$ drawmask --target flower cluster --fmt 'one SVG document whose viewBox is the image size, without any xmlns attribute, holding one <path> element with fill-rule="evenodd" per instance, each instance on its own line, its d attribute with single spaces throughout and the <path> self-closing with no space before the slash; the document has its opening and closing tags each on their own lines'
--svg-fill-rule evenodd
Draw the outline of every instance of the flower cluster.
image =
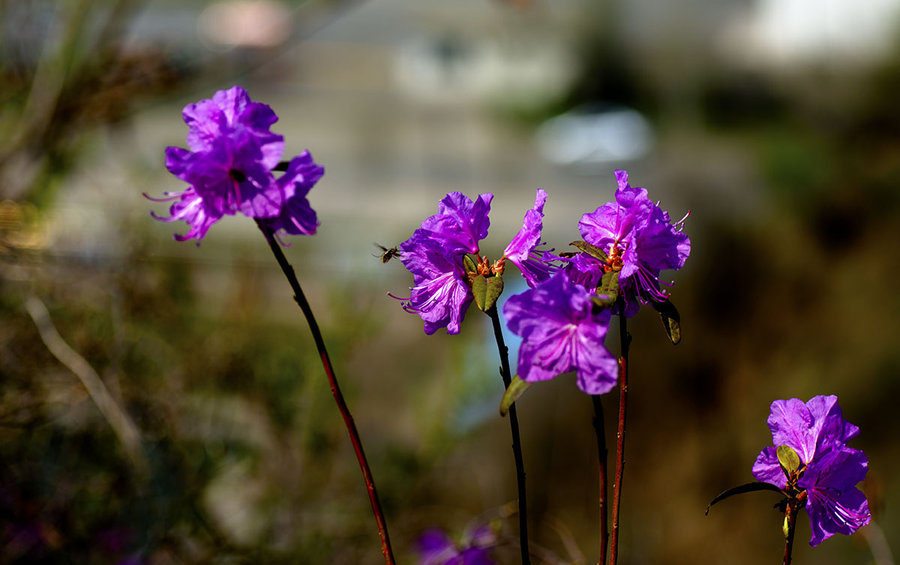
<svg viewBox="0 0 900 565">
<path fill-rule="evenodd" d="M 183 119 L 190 129 L 187 138 L 188 149 L 170 146 L 166 150 L 166 167 L 174 175 L 188 184 L 188 188 L 180 192 L 167 192 L 166 197 L 156 201 L 174 201 L 167 217 L 153 216 L 163 221 L 185 221 L 190 229 L 183 235 L 174 235 L 177 240 L 197 239 L 199 243 L 211 226 L 224 216 L 240 213 L 260 221 L 274 232 L 301 235 L 314 234 L 318 225 L 317 218 L 307 199 L 307 194 L 324 173 L 324 169 L 315 163 L 307 150 L 289 161 L 283 174 L 277 178 L 273 174 L 279 165 L 284 148 L 284 137 L 269 130 L 278 118 L 268 105 L 252 101 L 243 87 L 235 86 L 227 90 L 215 92 L 214 98 L 187 105 L 183 111 Z"/>
<path fill-rule="evenodd" d="M 663 270 L 677 270 L 683 267 L 691 249 L 690 239 L 681 230 L 684 219 L 671 223 L 668 213 L 650 200 L 646 189 L 629 185 L 627 172 L 619 170 L 615 173 L 618 186 L 614 201 L 604 204 L 591 213 L 584 214 L 579 223 L 579 230 L 585 242 L 601 249 L 607 256 L 605 261 L 582 253 L 569 263 L 568 269 L 572 279 L 590 288 L 598 285 L 603 275 L 611 271 L 618 273 L 618 282 L 624 303 L 624 314 L 631 318 L 638 310 L 640 305 L 651 301 L 659 303 L 668 300 L 668 295 L 660 289 L 659 273 Z"/>
<path fill-rule="evenodd" d="M 399 246 L 402 262 L 414 276 L 409 298 L 403 298 L 406 311 L 421 315 L 428 335 L 445 326 L 449 334 L 459 333 L 462 319 L 473 298 L 472 285 L 474 277 L 502 275 L 506 259 L 518 267 L 530 289 L 506 302 L 504 313 L 511 331 L 524 339 L 517 364 L 520 378 L 529 382 L 548 379 L 575 370 L 579 387 L 588 394 L 604 394 L 616 384 L 617 362 L 603 345 L 611 316 L 610 308 L 620 297 L 622 306 L 619 312 L 631 317 L 647 301 L 664 302 L 669 298 L 660 288 L 659 271 L 681 269 L 690 251 L 690 239 L 680 231 L 684 220 L 671 224 L 668 213 L 649 200 L 646 189 L 630 187 L 625 171 L 616 171 L 618 186 L 614 200 L 583 216 L 578 226 L 586 244 L 597 251 L 557 256 L 542 241 L 543 215 L 548 193 L 538 189 L 533 208 L 525 213 L 522 228 L 505 248 L 502 258 L 493 264 L 479 254 L 479 243 L 487 234 L 492 194 L 483 194 L 474 201 L 459 193 L 450 193 L 440 202 L 439 213 L 426 219 L 412 237 Z M 611 273 L 618 279 L 619 294 L 612 297 L 598 289 L 605 275 Z M 466 269 L 464 256 L 475 253 L 474 269 Z"/>
<path fill-rule="evenodd" d="M 837 533 L 849 535 L 868 523 L 871 519 L 866 496 L 855 486 L 866 477 L 869 462 L 862 451 L 847 447 L 846 443 L 860 432 L 858 427 L 843 419 L 836 396 L 816 396 L 805 403 L 798 399 L 773 401 L 767 423 L 772 433 L 774 446 L 763 448 L 751 470 L 758 481 L 771 484 L 783 490 L 788 497 L 802 501 L 805 497 L 805 507 L 810 519 L 812 534 L 810 545 L 815 546 Z M 799 459 L 798 469 L 786 469 L 779 460 L 778 447 L 789 447 Z"/>
</svg>

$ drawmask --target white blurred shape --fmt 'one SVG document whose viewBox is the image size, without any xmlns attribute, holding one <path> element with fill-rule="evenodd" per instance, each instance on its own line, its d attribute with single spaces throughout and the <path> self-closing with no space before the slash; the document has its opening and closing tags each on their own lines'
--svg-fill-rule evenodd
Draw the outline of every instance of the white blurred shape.
<svg viewBox="0 0 900 565">
<path fill-rule="evenodd" d="M 206 39 L 214 43 L 227 46 L 252 47 L 272 47 L 281 44 L 289 37 L 291 30 L 291 16 L 289 10 L 280 2 L 269 0 L 231 0 L 211 4 L 201 13 L 199 24 L 200 33 Z"/>
<path fill-rule="evenodd" d="M 548 38 L 532 41 L 500 41 L 495 38 L 472 39 L 451 34 L 441 36 L 419 38 L 405 42 L 397 52 L 394 68 L 394 78 L 402 91 L 418 99 L 460 101 L 478 100 L 502 103 L 518 107 L 537 106 L 562 95 L 573 81 L 576 73 L 576 66 L 572 56 L 562 45 Z"/>
<path fill-rule="evenodd" d="M 722 39 L 725 46 L 736 58 L 758 63 L 791 64 L 796 62 L 821 61 L 833 64 L 851 63 L 879 57 L 890 49 L 900 23 L 900 0 L 759 0 L 752 9 L 725 28 Z"/>
<path fill-rule="evenodd" d="M 649 151 L 653 142 L 653 132 L 647 120 L 635 110 L 621 107 L 613 107 L 603 110 L 577 109 L 546 121 L 539 128 L 536 134 L 536 141 L 540 152 L 545 159 L 557 165 L 570 166 L 587 170 L 598 169 L 609 163 L 639 159 Z"/>
</svg>

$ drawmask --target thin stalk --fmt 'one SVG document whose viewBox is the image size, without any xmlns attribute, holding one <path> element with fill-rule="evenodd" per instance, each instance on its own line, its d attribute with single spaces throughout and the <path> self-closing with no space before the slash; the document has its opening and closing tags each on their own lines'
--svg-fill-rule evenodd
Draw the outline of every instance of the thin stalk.
<svg viewBox="0 0 900 565">
<path fill-rule="evenodd" d="M 515 402 L 509 408 L 509 416 L 512 438 L 512 444 L 517 474 L 520 542 L 521 559 L 523 565 L 529 565 L 530 561 L 527 528 L 526 481 Z M 511 379 L 510 366 L 508 356 L 508 350 L 502 335 L 502 329 L 495 304 L 486 312 L 491 319 L 501 361 L 501 376 L 506 388 L 510 387 Z"/>
<path fill-rule="evenodd" d="M 384 514 L 379 501 L 373 477 L 369 467 L 355 423 L 341 392 L 318 325 L 293 269 L 286 259 L 271 230 L 261 222 L 256 222 L 265 237 L 279 265 L 287 278 L 294 293 L 294 299 L 302 311 L 307 321 L 323 365 L 335 401 L 342 416 L 364 479 L 381 539 L 383 556 L 387 565 L 394 565 L 395 562 L 390 543 Z"/>
<path fill-rule="evenodd" d="M 783 565 L 790 565 L 792 557 L 792 549 L 795 531 L 796 519 L 798 513 L 802 505 L 791 499 L 788 504 L 786 509 L 785 518 L 787 522 L 787 530 L 785 538 L 785 548 L 784 552 Z"/>
<path fill-rule="evenodd" d="M 618 554 L 619 528 L 619 517 L 625 459 L 624 458 L 627 399 L 628 384 L 627 380 L 628 372 L 628 351 L 630 343 L 630 337 L 627 332 L 626 317 L 620 313 L 620 343 L 619 374 L 620 395 L 619 404 L 619 414 L 617 434 L 617 453 L 612 512 L 612 526 L 610 540 L 609 565 L 616 565 Z"/>
<path fill-rule="evenodd" d="M 600 558 L 598 563 L 605 563 L 609 539 L 607 498 L 608 478 L 608 451 L 606 443 L 604 413 L 600 395 L 592 395 L 594 414 L 593 425 L 597 440 L 599 467 L 598 475 L 599 487 L 599 495 L 600 537 Z"/>
</svg>

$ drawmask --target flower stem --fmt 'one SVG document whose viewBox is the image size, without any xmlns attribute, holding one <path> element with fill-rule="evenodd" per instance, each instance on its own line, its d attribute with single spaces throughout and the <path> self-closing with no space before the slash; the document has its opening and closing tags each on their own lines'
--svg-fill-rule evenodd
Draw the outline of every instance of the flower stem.
<svg viewBox="0 0 900 565">
<path fill-rule="evenodd" d="M 604 413 L 600 395 L 592 395 L 594 414 L 593 425 L 597 440 L 599 467 L 598 477 L 599 485 L 600 544 L 600 558 L 598 563 L 605 563 L 609 539 L 607 499 L 608 477 L 608 451 L 605 436 L 605 430 Z"/>
<path fill-rule="evenodd" d="M 612 526 L 610 540 L 609 565 L 616 565 L 618 555 L 619 525 L 619 516 L 624 468 L 625 429 L 626 423 L 627 394 L 628 388 L 627 379 L 628 351 L 631 339 L 627 332 L 626 317 L 620 313 L 619 317 L 620 325 L 620 343 L 619 374 L 620 393 L 617 438 L 617 453 L 612 512 Z"/>
<path fill-rule="evenodd" d="M 523 565 L 530 565 L 529 547 L 527 529 L 526 478 L 522 453 L 516 407 L 514 402 L 509 409 L 509 415 L 512 438 L 512 444 L 517 474 L 520 542 L 521 560 Z M 501 376 L 506 388 L 510 387 L 511 377 L 508 350 L 502 335 L 502 330 L 496 305 L 485 311 L 491 319 L 501 361 Z"/>
<path fill-rule="evenodd" d="M 787 528 L 785 539 L 785 545 L 783 565 L 790 565 L 791 559 L 792 549 L 795 531 L 796 519 L 798 512 L 803 505 L 792 499 L 788 503 L 785 513 L 785 517 Z"/>
<path fill-rule="evenodd" d="M 303 292 L 293 269 L 286 259 L 270 228 L 257 220 L 257 224 L 265 237 L 279 265 L 287 278 L 294 293 L 294 298 L 305 316 L 312 334 L 335 400 L 342 417 L 363 475 L 381 539 L 383 556 L 387 565 L 395 565 L 383 511 L 378 498 L 373 477 L 369 467 L 355 423 L 341 392 L 318 325 L 310 306 Z"/>
</svg>

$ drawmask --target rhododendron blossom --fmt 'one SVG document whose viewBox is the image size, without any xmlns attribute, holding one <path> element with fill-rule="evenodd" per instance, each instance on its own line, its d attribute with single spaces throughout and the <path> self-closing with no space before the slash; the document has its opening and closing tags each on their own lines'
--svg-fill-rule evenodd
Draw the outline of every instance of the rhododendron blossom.
<svg viewBox="0 0 900 565">
<path fill-rule="evenodd" d="M 868 460 L 863 452 L 846 446 L 846 442 L 859 434 L 859 428 L 843 419 L 836 396 L 817 396 L 805 403 L 798 399 L 777 400 L 772 403 L 768 424 L 773 436 L 774 445 L 763 449 L 753 466 L 753 475 L 760 481 L 772 484 L 783 490 L 797 489 L 796 496 L 806 496 L 805 506 L 810 519 L 812 534 L 810 545 L 815 546 L 837 533 L 849 535 L 871 521 L 866 496 L 855 486 L 865 478 L 868 468 Z M 790 475 L 782 466 L 777 455 L 777 446 L 786 446 L 792 449 L 800 459 L 801 467 Z"/>
<path fill-rule="evenodd" d="M 156 201 L 174 201 L 167 217 L 153 216 L 164 221 L 184 221 L 191 227 L 187 233 L 175 236 L 176 240 L 196 239 L 200 241 L 211 226 L 225 215 L 241 214 L 259 220 L 271 220 L 270 228 L 290 234 L 313 234 L 318 224 L 315 213 L 305 199 L 308 192 L 325 170 L 313 162 L 307 151 L 289 163 L 287 173 L 276 179 L 273 172 L 280 161 L 284 148 L 283 136 L 269 131 L 270 126 L 279 119 L 268 105 L 252 101 L 243 87 L 235 86 L 227 90 L 216 92 L 213 98 L 186 105 L 182 117 L 190 129 L 186 139 L 189 149 L 170 147 L 166 148 L 166 167 L 175 176 L 188 184 L 188 188 L 180 192 L 166 192 L 166 197 Z"/>
<path fill-rule="evenodd" d="M 599 281 L 604 272 L 619 271 L 619 284 L 625 304 L 625 315 L 630 317 L 636 313 L 641 305 L 651 301 L 661 302 L 668 299 L 668 295 L 660 289 L 659 273 L 663 270 L 677 270 L 683 266 L 691 250 L 690 239 L 681 230 L 684 219 L 671 224 L 668 213 L 650 200 L 646 189 L 629 185 L 627 172 L 619 170 L 615 172 L 618 185 L 614 200 L 581 217 L 579 228 L 584 241 L 601 249 L 609 257 L 605 263 L 600 261 L 584 263 L 571 262 L 568 268 L 572 281 Z"/>
<path fill-rule="evenodd" d="M 604 344 L 611 316 L 610 310 L 598 306 L 584 287 L 570 282 L 565 274 L 559 273 L 536 287 L 509 298 L 504 305 L 504 314 L 511 332 L 522 337 L 518 360 L 518 374 L 523 381 L 530 382 L 548 380 L 570 371 L 576 371 L 578 387 L 587 394 L 595 395 L 606 393 L 617 383 L 618 363 Z"/>
</svg>

